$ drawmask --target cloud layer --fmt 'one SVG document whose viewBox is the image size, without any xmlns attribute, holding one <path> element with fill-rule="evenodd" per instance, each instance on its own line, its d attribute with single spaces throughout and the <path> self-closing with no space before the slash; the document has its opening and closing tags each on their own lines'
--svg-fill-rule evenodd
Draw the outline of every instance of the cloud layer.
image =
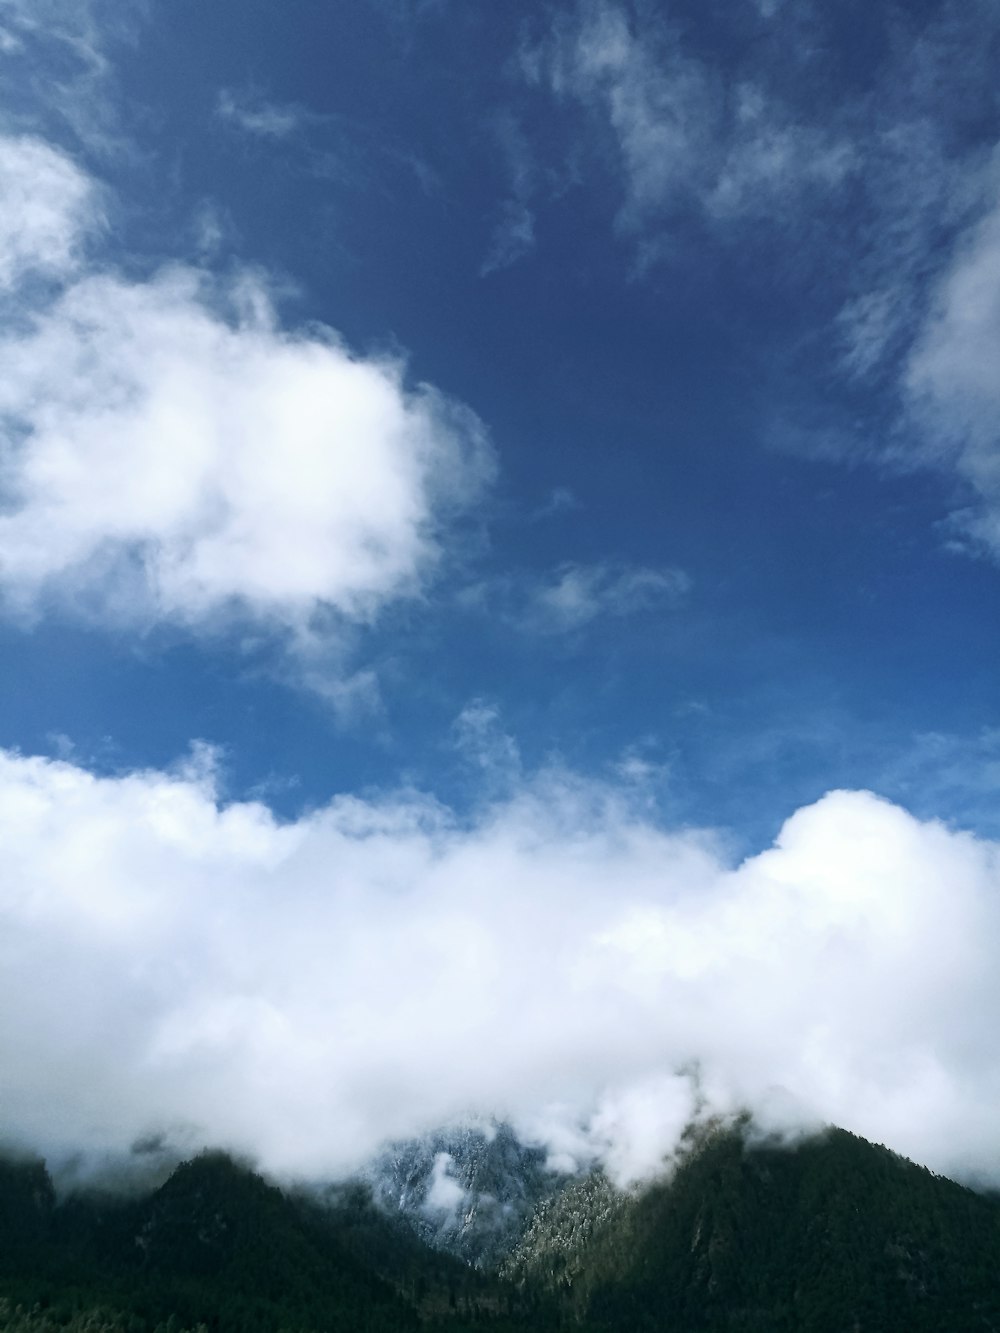
<svg viewBox="0 0 1000 1333">
<path fill-rule="evenodd" d="M 98 777 L 70 764 L 6 753 L 0 757 L 0 832 L 6 855 L 0 898 L 0 1047 L 7 1135 L 43 1150 L 125 1151 L 137 1137 L 163 1131 L 181 1147 L 214 1142 L 254 1153 L 268 1170 L 323 1177 L 355 1168 L 383 1141 L 468 1115 L 505 1115 L 564 1164 L 603 1160 L 620 1180 L 655 1170 L 702 1099 L 721 1114 L 747 1104 L 773 1126 L 836 1121 L 945 1171 L 1000 1181 L 998 991 L 990 945 L 1000 925 L 998 847 L 915 818 L 866 792 L 835 792 L 789 818 L 772 849 L 732 868 L 706 836 L 657 828 L 625 792 L 554 771 L 538 775 L 464 823 L 432 800 L 408 792 L 368 800 L 346 797 L 286 825 L 259 804 L 220 804 L 204 756 L 185 771 Z"/>
</svg>

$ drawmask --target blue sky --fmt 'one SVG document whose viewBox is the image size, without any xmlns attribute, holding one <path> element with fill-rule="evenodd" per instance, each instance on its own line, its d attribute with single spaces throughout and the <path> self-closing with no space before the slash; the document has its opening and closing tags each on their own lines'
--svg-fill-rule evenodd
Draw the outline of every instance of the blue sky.
<svg viewBox="0 0 1000 1333">
<path fill-rule="evenodd" d="M 1000 19 L 994 4 L 589 0 L 491 5 L 475 0 L 226 0 L 0 1 L 3 373 L 0 377 L 0 744 L 11 760 L 122 791 L 137 778 L 210 795 L 214 811 L 257 809 L 275 838 L 347 800 L 370 812 L 415 802 L 479 833 L 555 782 L 595 795 L 612 842 L 622 819 L 658 838 L 710 842 L 721 874 L 770 847 L 786 820 L 841 788 L 945 838 L 1000 836 L 995 797 L 1000 769 L 1000 454 L 1000 108 L 995 91 Z M 837 1112 L 866 1130 L 892 1131 L 859 1093 Z M 934 1158 L 939 1130 L 913 1133 L 913 1154 Z"/>
<path fill-rule="evenodd" d="M 155 6 L 135 13 L 94 9 L 89 26 L 106 68 L 89 72 L 68 44 L 36 32 L 8 56 L 18 125 L 42 127 L 105 187 L 105 224 L 91 245 L 92 261 L 144 274 L 167 262 L 200 260 L 222 275 L 244 264 L 264 274 L 289 325 L 322 320 L 360 351 L 405 356 L 407 380 L 429 382 L 478 413 L 494 449 L 498 477 L 470 509 L 419 601 L 385 606 L 349 664 L 377 674 L 377 710 L 342 716 L 276 684 L 285 670 L 212 639 L 147 627 L 138 639 L 59 617 L 4 628 L 4 743 L 45 752 L 57 733 L 108 765 L 170 761 L 194 734 L 223 747 L 236 792 L 276 777 L 293 803 L 406 775 L 456 796 L 446 745 L 452 721 L 473 698 L 495 705 L 535 765 L 555 751 L 582 769 L 599 769 L 639 746 L 671 774 L 662 794 L 672 819 L 730 826 L 753 842 L 769 839 L 789 810 L 834 785 L 873 786 L 931 813 L 975 824 L 991 818 L 973 790 L 983 731 L 995 726 L 996 576 L 987 552 L 957 552 L 949 515 L 978 498 L 956 466 L 919 467 L 944 446 L 917 435 L 899 402 L 907 355 L 963 241 L 990 205 L 996 109 L 982 37 L 989 10 L 854 8 L 850 23 L 796 6 L 761 14 L 751 2 L 711 13 L 681 6 L 669 16 L 604 7 L 319 5 Z M 970 753 L 972 790 L 924 795 L 897 785 L 929 732 Z M 844 366 L 852 351 L 845 313 L 886 293 L 896 331 L 883 363 L 862 380 Z M 527 611 L 571 566 L 596 576 L 583 620 Z M 677 572 L 687 586 L 627 594 L 635 570 Z M 584 70 L 587 48 L 627 40 L 606 70 Z M 938 177 L 910 190 L 910 151 Z M 48 94 L 45 61 L 68 79 L 60 98 Z M 676 106 L 663 99 L 672 72 L 680 68 Z M 961 53 L 961 89 L 947 74 Z"/>
</svg>

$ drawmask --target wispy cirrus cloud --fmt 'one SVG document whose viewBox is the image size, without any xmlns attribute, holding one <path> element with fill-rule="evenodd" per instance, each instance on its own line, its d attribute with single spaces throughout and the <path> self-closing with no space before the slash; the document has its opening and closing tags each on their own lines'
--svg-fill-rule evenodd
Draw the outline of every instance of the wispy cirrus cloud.
<svg viewBox="0 0 1000 1333">
<path fill-rule="evenodd" d="M 953 533 L 1000 560 L 1000 200 L 961 237 L 951 261 L 933 290 L 930 306 L 906 358 L 902 375 L 903 429 L 910 428 L 902 455 L 954 471 L 968 489 L 968 502 L 953 515 Z"/>
<path fill-rule="evenodd" d="M 758 6 L 763 26 L 730 69 L 704 59 L 686 33 L 646 7 L 621 0 L 580 0 L 557 11 L 541 38 L 521 51 L 521 71 L 528 85 L 576 113 L 574 135 L 590 176 L 614 180 L 620 193 L 615 226 L 642 266 L 678 260 L 678 239 L 696 228 L 723 249 L 742 245 L 748 236 L 768 246 L 767 282 L 795 292 L 798 305 L 820 317 L 805 334 L 791 334 L 779 357 L 788 364 L 788 414 L 779 409 L 767 427 L 776 443 L 828 457 L 846 455 L 882 466 L 933 468 L 952 480 L 950 539 L 995 558 L 1000 554 L 1000 439 L 995 428 L 1000 337 L 997 294 L 1000 233 L 996 165 L 1000 148 L 990 53 L 1000 36 L 995 6 L 945 4 L 920 17 L 892 11 L 874 18 L 883 52 L 847 96 L 829 97 L 836 74 L 826 66 L 822 38 L 828 16 L 812 5 L 791 13 L 772 4 Z M 866 408 L 859 414 L 856 395 L 866 395 Z M 825 388 L 800 391 L 802 381 Z"/>
<path fill-rule="evenodd" d="M 319 111 L 299 102 L 275 101 L 252 85 L 240 88 L 230 87 L 220 89 L 215 102 L 215 120 L 236 139 L 269 154 L 286 169 L 290 167 L 312 178 L 339 182 L 340 187 L 395 192 L 404 183 L 410 188 L 415 182 L 422 194 L 434 193 L 439 184 L 432 168 L 409 145 L 348 114 Z"/>
<path fill-rule="evenodd" d="M 617 219 L 620 229 L 650 245 L 665 240 L 656 232 L 692 212 L 708 225 L 721 225 L 731 220 L 767 216 L 780 205 L 785 211 L 841 185 L 855 168 L 851 144 L 835 130 L 799 118 L 774 91 L 750 74 L 728 87 L 717 70 L 687 50 L 675 28 L 612 0 L 585 0 L 559 13 L 550 33 L 539 43 L 522 51 L 522 69 L 529 82 L 584 110 L 617 156 L 624 197 Z"/>
<path fill-rule="evenodd" d="M 115 82 L 113 48 L 134 40 L 150 10 L 148 0 L 0 0 L 0 59 L 4 61 L 5 103 L 1 129 L 62 137 L 68 134 L 78 145 L 104 158 L 128 152 L 127 139 L 119 122 L 119 109 L 111 92 Z"/>
<path fill-rule="evenodd" d="M 691 581 L 684 572 L 673 568 L 655 568 L 608 563 L 587 565 L 569 563 L 560 567 L 550 579 L 537 582 L 531 593 L 526 613 L 528 622 L 539 628 L 557 633 L 580 628 L 600 617 L 622 618 L 637 614 L 660 605 L 675 605 L 690 589 Z"/>
<path fill-rule="evenodd" d="M 691 589 L 691 579 L 684 571 L 673 567 L 649 567 L 622 562 L 564 563 L 547 572 L 506 576 L 472 585 L 462 592 L 461 601 L 470 608 L 488 611 L 525 633 L 551 636 L 570 635 L 603 621 L 628 618 L 661 609 L 677 607 Z"/>
<path fill-rule="evenodd" d="M 491 135 L 501 155 L 510 193 L 500 206 L 494 223 L 486 257 L 479 272 L 484 276 L 508 268 L 533 251 L 536 245 L 535 216 L 532 205 L 538 186 L 538 167 L 527 137 L 514 115 L 510 111 L 495 117 L 490 124 Z"/>
<path fill-rule="evenodd" d="M 481 277 L 511 267 L 535 248 L 535 220 L 533 214 L 526 204 L 516 199 L 505 201 L 501 209 L 499 218 L 494 226 L 487 255 L 480 270 Z"/>
<path fill-rule="evenodd" d="M 227 88 L 220 91 L 216 104 L 216 114 L 224 122 L 248 134 L 274 140 L 285 139 L 295 134 L 316 117 L 298 104 L 273 102 L 251 91 L 239 91 Z"/>
</svg>

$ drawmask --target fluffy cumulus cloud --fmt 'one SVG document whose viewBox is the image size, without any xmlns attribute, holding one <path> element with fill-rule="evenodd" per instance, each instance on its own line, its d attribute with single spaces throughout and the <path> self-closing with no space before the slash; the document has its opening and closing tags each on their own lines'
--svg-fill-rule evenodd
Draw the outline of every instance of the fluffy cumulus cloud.
<svg viewBox="0 0 1000 1333">
<path fill-rule="evenodd" d="M 0 219 L 0 290 L 12 288 L 33 272 L 58 277 L 72 270 L 78 261 L 81 240 L 100 218 L 96 192 L 89 178 L 70 158 L 36 137 L 26 136 L 0 136 L 0 196 L 4 200 Z"/>
<path fill-rule="evenodd" d="M 492 455 L 475 415 L 427 386 L 408 387 L 397 360 L 356 357 L 330 330 L 289 331 L 280 325 L 263 281 L 253 273 L 222 281 L 203 271 L 177 265 L 142 282 L 94 269 L 75 274 L 55 295 L 35 298 L 0 344 L 0 594 L 8 611 L 29 616 L 55 605 L 105 619 L 209 627 L 234 614 L 302 638 L 324 621 L 368 622 L 386 601 L 418 592 L 442 555 L 442 535 L 452 516 L 477 496 L 492 474 Z M 30 266 L 69 268 L 89 187 L 64 156 L 34 141 L 7 141 L 0 156 L 19 183 L 13 220 L 27 225 L 0 231 L 0 276 Z"/>
<path fill-rule="evenodd" d="M 1000 985 L 989 946 L 1000 927 L 1000 848 L 927 822 L 865 792 L 835 792 L 790 817 L 772 848 L 732 867 L 703 834 L 664 831 L 618 791 L 556 771 L 537 775 L 468 821 L 413 793 L 366 800 L 345 797 L 287 824 L 258 804 L 219 804 L 209 765 L 101 778 L 71 764 L 4 753 L 0 759 L 0 828 L 6 859 L 0 894 L 0 1062 L 4 1070 L 5 1133 L 42 1150 L 125 1151 L 135 1139 L 159 1133 L 183 1148 L 210 1141 L 250 1152 L 274 1172 L 330 1176 L 357 1166 L 383 1141 L 474 1114 L 504 1115 L 566 1165 L 603 1160 L 621 1181 L 656 1170 L 699 1105 L 723 1114 L 748 1105 L 772 1128 L 837 1121 L 940 1169 L 1000 1182 L 1000 1044 L 996 1023 Z"/>
</svg>

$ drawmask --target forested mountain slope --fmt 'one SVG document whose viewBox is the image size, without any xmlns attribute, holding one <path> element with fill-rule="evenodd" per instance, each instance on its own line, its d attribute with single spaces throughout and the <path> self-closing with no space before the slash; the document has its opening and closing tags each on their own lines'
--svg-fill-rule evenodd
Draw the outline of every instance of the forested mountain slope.
<svg viewBox="0 0 1000 1333">
<path fill-rule="evenodd" d="M 576 1185 L 544 1206 L 503 1271 L 526 1285 L 560 1292 L 580 1320 L 598 1329 L 687 1330 L 946 1330 L 1000 1328 L 1000 1205 L 844 1131 L 833 1130 L 791 1148 L 749 1146 L 737 1131 L 717 1132 L 688 1157 L 671 1181 L 626 1198 L 598 1177 Z"/>
<path fill-rule="evenodd" d="M 289 1196 L 223 1154 L 211 1153 L 180 1166 L 160 1189 L 140 1200 L 118 1200 L 100 1194 L 78 1195 L 58 1204 L 45 1169 L 38 1163 L 7 1163 L 0 1167 L 0 1295 L 23 1310 L 42 1309 L 59 1321 L 92 1309 L 117 1312 L 120 1324 L 138 1333 L 173 1320 L 184 1328 L 204 1322 L 215 1333 L 257 1333 L 363 1329 L 375 1333 L 412 1329 L 441 1314 L 453 1326 L 482 1303 L 496 1309 L 489 1283 L 464 1263 L 426 1248 L 406 1227 L 379 1212 L 362 1189 L 346 1189 L 321 1205 L 308 1196 Z"/>
<path fill-rule="evenodd" d="M 0 1333 L 177 1333 L 202 1326 L 211 1333 L 387 1333 L 397 1330 L 578 1330 L 582 1333 L 760 1333 L 782 1330 L 877 1333 L 1000 1329 L 1000 1205 L 839 1130 L 789 1148 L 754 1146 L 736 1129 L 713 1132 L 690 1152 L 671 1180 L 635 1193 L 616 1192 L 600 1174 L 576 1181 L 540 1204 L 527 1231 L 492 1277 L 423 1243 L 399 1218 L 376 1206 L 364 1185 L 314 1195 L 284 1193 L 222 1154 L 206 1154 L 179 1167 L 158 1190 L 129 1201 L 93 1193 L 58 1201 L 42 1163 L 0 1161 Z"/>
</svg>

